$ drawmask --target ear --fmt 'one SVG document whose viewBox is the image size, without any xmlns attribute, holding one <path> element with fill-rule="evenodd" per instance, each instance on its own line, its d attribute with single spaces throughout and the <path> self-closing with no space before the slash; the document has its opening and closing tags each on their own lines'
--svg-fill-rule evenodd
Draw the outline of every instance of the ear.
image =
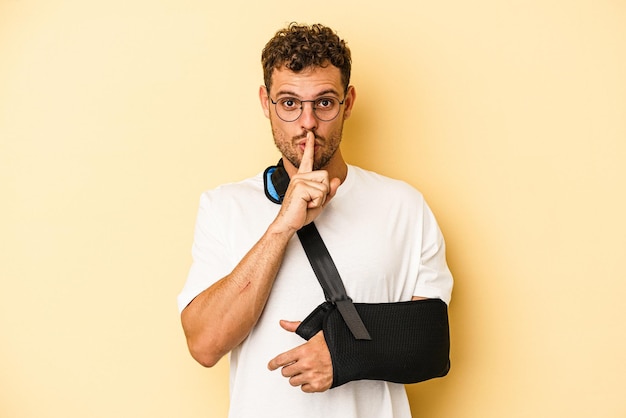
<svg viewBox="0 0 626 418">
<path fill-rule="evenodd" d="M 356 98 L 356 92 L 354 86 L 350 85 L 352 86 L 349 86 L 347 91 L 344 103 L 345 108 L 344 109 L 344 114 L 343 119 L 345 120 L 349 118 L 351 114 Z"/>
<path fill-rule="evenodd" d="M 269 97 L 267 89 L 264 85 L 261 85 L 259 89 L 259 97 L 264 114 L 268 119 L 270 117 L 269 108 Z"/>
</svg>

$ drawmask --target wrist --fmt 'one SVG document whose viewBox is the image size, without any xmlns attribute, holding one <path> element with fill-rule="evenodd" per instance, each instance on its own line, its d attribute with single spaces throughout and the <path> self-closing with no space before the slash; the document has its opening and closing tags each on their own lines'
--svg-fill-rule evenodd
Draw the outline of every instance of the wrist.
<svg viewBox="0 0 626 418">
<path fill-rule="evenodd" d="M 271 223 L 266 232 L 266 236 L 274 240 L 283 240 L 286 242 L 288 242 L 298 230 L 288 225 L 282 223 L 276 220 Z"/>
</svg>

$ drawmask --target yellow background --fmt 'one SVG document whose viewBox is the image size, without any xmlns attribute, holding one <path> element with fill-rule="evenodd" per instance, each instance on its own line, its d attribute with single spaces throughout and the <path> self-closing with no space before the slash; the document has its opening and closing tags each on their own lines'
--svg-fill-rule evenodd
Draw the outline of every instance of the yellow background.
<svg viewBox="0 0 626 418">
<path fill-rule="evenodd" d="M 448 259 L 457 282 L 451 307 L 452 367 L 449 377 L 408 387 L 415 417 L 475 418 L 530 417 L 625 417 L 624 385 L 626 344 L 624 259 L 626 255 L 626 3 L 620 0 L 326 1 L 77 0 L 0 0 L 0 416 L 10 418 L 224 417 L 227 409 L 227 361 L 208 371 L 192 361 L 186 349 L 174 300 L 186 277 L 199 193 L 218 184 L 252 176 L 278 159 L 256 96 L 261 81 L 260 50 L 277 29 L 290 21 L 326 23 L 349 41 L 354 57 L 353 81 L 359 97 L 344 136 L 344 154 L 350 162 L 407 181 L 422 190 L 437 216 L 448 243 Z"/>
</svg>

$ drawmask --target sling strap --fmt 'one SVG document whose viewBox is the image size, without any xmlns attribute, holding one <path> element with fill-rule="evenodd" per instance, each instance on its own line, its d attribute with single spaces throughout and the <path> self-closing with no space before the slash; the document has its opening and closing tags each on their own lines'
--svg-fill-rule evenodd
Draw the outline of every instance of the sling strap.
<svg viewBox="0 0 626 418">
<path fill-rule="evenodd" d="M 371 337 L 365 326 L 354 305 L 351 298 L 348 297 L 340 275 L 314 223 L 310 223 L 299 230 L 297 233 L 308 259 L 319 282 L 323 290 L 327 301 L 335 304 L 343 319 L 356 340 L 371 340 Z"/>
</svg>

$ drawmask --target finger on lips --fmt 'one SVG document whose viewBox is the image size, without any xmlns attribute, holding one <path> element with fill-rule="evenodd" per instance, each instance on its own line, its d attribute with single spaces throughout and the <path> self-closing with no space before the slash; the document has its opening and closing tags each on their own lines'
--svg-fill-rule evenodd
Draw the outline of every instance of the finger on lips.
<svg viewBox="0 0 626 418">
<path fill-rule="evenodd" d="M 298 173 L 307 173 L 313 171 L 314 156 L 315 140 L 315 136 L 312 131 L 308 131 L 305 142 L 305 146 L 303 154 Z"/>
</svg>

